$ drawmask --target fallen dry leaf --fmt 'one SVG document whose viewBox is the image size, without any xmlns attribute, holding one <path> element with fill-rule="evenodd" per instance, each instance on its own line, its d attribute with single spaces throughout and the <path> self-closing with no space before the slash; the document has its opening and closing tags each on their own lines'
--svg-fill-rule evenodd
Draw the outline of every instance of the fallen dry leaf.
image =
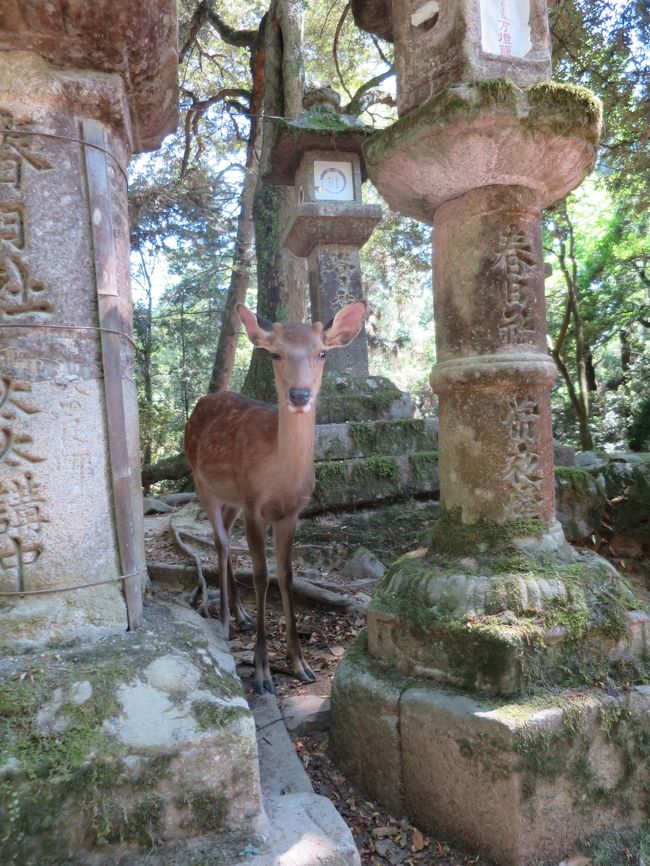
<svg viewBox="0 0 650 866">
<path fill-rule="evenodd" d="M 423 850 L 425 846 L 424 838 L 422 833 L 415 827 L 413 827 L 412 838 L 412 844 L 414 851 L 418 852 Z"/>
</svg>

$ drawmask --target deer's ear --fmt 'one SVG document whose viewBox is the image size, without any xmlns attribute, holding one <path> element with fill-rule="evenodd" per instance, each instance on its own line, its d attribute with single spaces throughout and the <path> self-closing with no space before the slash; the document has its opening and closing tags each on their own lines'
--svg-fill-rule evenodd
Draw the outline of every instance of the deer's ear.
<svg viewBox="0 0 650 866">
<path fill-rule="evenodd" d="M 246 330 L 249 339 L 255 346 L 267 349 L 274 337 L 273 327 L 272 324 L 254 313 L 243 304 L 239 302 L 236 306 L 236 310 Z"/>
<path fill-rule="evenodd" d="M 364 300 L 359 300 L 347 305 L 337 312 L 333 318 L 323 328 L 323 342 L 327 348 L 341 347 L 350 343 L 358 334 L 368 313 L 368 303 Z"/>
</svg>

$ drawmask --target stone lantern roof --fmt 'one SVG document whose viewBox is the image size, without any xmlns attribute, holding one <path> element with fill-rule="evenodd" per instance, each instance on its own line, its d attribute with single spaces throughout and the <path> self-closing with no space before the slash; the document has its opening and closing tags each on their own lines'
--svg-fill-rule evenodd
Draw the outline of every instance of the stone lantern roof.
<svg viewBox="0 0 650 866">
<path fill-rule="evenodd" d="M 278 119 L 278 134 L 272 149 L 270 162 L 271 168 L 264 176 L 264 182 L 281 185 L 292 185 L 303 155 L 306 151 L 338 151 L 356 154 L 360 157 L 362 177 L 365 181 L 366 173 L 362 152 L 363 142 L 375 132 L 373 128 L 365 125 L 355 116 L 337 113 L 329 102 L 319 102 L 314 104 L 297 119 Z"/>
<path fill-rule="evenodd" d="M 358 27 L 381 38 L 392 41 L 393 37 L 393 30 L 391 6 L 391 0 L 352 0 L 351 4 L 354 20 Z"/>
<path fill-rule="evenodd" d="M 157 148 L 164 137 L 176 128 L 178 115 L 178 58 L 176 0 L 92 0 L 70 0 L 64 4 L 61 0 L 33 0 L 27 5 L 21 0 L 3 0 L 3 10 L 0 16 L 0 51 L 35 52 L 56 67 L 66 70 L 90 70 L 94 72 L 119 74 L 123 80 L 130 113 L 133 153 Z"/>
</svg>

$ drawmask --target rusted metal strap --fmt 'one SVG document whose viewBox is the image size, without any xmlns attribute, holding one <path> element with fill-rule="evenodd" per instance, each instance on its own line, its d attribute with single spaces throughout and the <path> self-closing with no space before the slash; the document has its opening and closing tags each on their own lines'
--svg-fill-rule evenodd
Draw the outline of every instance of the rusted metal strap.
<svg viewBox="0 0 650 866">
<path fill-rule="evenodd" d="M 120 328 L 116 257 L 113 236 L 111 201 L 106 158 L 104 130 L 96 120 L 82 120 L 82 137 L 85 144 L 84 151 L 100 327 L 106 407 L 115 521 L 122 571 L 128 574 L 142 570 L 138 555 L 139 542 L 135 534 L 135 519 L 121 363 Z M 142 593 L 136 581 L 125 581 L 125 593 L 129 628 L 134 631 L 143 624 Z"/>
<path fill-rule="evenodd" d="M 35 329 L 62 330 L 71 331 L 75 330 L 88 331 L 98 334 L 105 333 L 109 333 L 116 334 L 131 344 L 133 348 L 137 350 L 137 345 L 130 335 L 122 331 L 94 326 L 66 325 L 54 325 L 31 322 L 23 323 L 0 323 L 0 328 L 13 328 L 30 330 Z"/>
<path fill-rule="evenodd" d="M 16 597 L 36 595 L 54 594 L 73 591 L 98 586 L 123 580 L 125 581 L 147 572 L 145 567 L 131 573 L 77 585 L 34 590 L 4 592 L 0 590 L 0 597 Z"/>
</svg>

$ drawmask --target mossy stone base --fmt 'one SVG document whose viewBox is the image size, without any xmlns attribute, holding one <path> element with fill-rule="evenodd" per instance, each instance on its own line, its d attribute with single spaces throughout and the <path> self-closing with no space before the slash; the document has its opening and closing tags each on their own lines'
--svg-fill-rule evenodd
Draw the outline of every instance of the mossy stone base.
<svg viewBox="0 0 650 866">
<path fill-rule="evenodd" d="M 650 690 L 643 685 L 617 695 L 589 689 L 547 692 L 533 698 L 513 701 L 484 701 L 386 671 L 368 656 L 363 633 L 337 670 L 332 689 L 332 747 L 340 767 L 370 798 L 389 804 L 393 813 L 404 813 L 420 827 L 506 866 L 523 866 L 543 862 L 556 863 L 575 852 L 577 839 L 596 832 L 642 825 L 647 819 L 646 792 L 650 777 Z"/>
<path fill-rule="evenodd" d="M 224 642 L 216 638 L 214 625 L 198 622 L 195 614 L 157 604 L 147 606 L 146 628 L 136 633 L 125 633 L 91 643 L 78 641 L 3 658 L 0 664 L 0 859 L 3 864 L 54 866 L 65 864 L 136 862 L 167 844 L 183 842 L 185 848 L 196 838 L 211 837 L 214 850 L 223 852 L 226 863 L 235 863 L 234 854 L 257 838 L 263 819 L 254 722 Z"/>
<path fill-rule="evenodd" d="M 367 504 L 406 498 L 416 495 L 427 494 L 433 496 L 439 491 L 438 452 L 426 452 L 418 452 L 397 456 L 378 455 L 350 460 L 322 461 L 315 464 L 316 484 L 313 497 L 302 513 L 307 515 L 326 511 L 353 508 Z"/>
<path fill-rule="evenodd" d="M 360 422 L 371 420 L 409 418 L 413 411 L 411 398 L 409 394 L 402 392 L 386 377 L 356 376 L 337 374 L 324 376 L 318 401 L 317 412 L 317 424 L 339 423 L 351 421 Z"/>
<path fill-rule="evenodd" d="M 587 551 L 575 552 L 563 543 L 557 525 L 542 533 L 524 535 L 520 523 L 509 527 L 521 534 L 508 535 L 508 524 L 500 525 L 490 534 L 488 525 L 461 526 L 462 540 L 448 527 L 441 533 L 440 520 L 431 547 L 405 555 L 395 563 L 377 587 L 368 613 L 369 651 L 373 659 L 403 672 L 468 689 L 503 695 L 519 695 L 550 685 L 585 685 L 606 677 L 637 681 L 646 676 L 650 615 L 634 610 L 635 598 L 627 582 L 607 561 Z M 463 556 L 452 552 L 461 541 L 468 553 Z"/>
</svg>

